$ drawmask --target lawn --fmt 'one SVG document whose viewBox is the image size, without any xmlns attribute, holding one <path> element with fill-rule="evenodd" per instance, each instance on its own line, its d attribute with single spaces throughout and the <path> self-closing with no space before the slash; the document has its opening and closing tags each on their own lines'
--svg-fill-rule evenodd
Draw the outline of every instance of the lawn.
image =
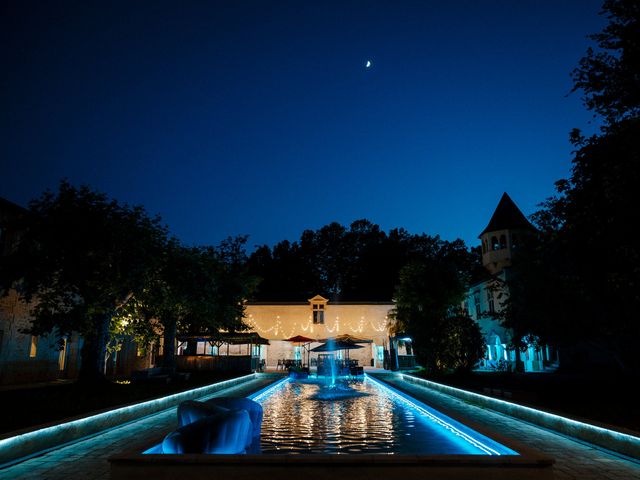
<svg viewBox="0 0 640 480">
<path fill-rule="evenodd" d="M 622 428 L 640 432 L 640 403 L 636 392 L 640 379 L 637 375 L 599 372 L 585 373 L 531 373 L 523 374 L 492 372 L 474 372 L 467 374 L 454 374 L 431 379 L 438 382 L 488 395 L 578 419 L 607 424 Z"/>
<path fill-rule="evenodd" d="M 89 386 L 72 383 L 1 391 L 0 396 L 3 413 L 0 417 L 0 433 L 4 433 L 57 421 L 72 417 L 139 402 L 191 389 L 241 375 L 233 372 L 218 373 L 208 372 L 192 373 L 187 381 L 166 383 L 131 383 L 127 384 L 109 383 L 97 386 Z"/>
</svg>

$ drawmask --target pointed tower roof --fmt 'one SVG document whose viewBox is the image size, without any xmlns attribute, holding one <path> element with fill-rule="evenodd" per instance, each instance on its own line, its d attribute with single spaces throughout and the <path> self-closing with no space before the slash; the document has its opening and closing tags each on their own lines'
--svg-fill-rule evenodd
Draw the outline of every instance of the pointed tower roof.
<svg viewBox="0 0 640 480">
<path fill-rule="evenodd" d="M 521 211 L 505 191 L 486 228 L 480 233 L 479 237 L 487 232 L 510 229 L 512 230 L 519 229 L 533 229 L 533 227 Z"/>
</svg>

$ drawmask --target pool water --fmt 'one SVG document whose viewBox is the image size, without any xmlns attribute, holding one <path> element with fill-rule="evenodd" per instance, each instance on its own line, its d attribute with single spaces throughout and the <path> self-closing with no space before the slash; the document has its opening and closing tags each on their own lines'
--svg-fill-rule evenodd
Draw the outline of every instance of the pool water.
<svg viewBox="0 0 640 480">
<path fill-rule="evenodd" d="M 349 389 L 331 390 L 321 381 L 298 381 L 284 380 L 265 391 L 252 396 L 263 405 L 264 413 L 261 438 L 261 449 L 264 454 L 402 454 L 437 455 L 463 454 L 468 455 L 518 455 L 514 451 L 488 438 L 412 398 L 370 377 L 353 381 L 344 386 Z"/>
</svg>

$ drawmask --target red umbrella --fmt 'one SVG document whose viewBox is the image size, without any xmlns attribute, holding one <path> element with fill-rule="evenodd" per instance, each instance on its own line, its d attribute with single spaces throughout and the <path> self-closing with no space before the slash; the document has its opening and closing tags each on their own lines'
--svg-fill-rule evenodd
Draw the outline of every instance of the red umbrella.
<svg viewBox="0 0 640 480">
<path fill-rule="evenodd" d="M 313 342 L 316 340 L 304 336 L 298 335 L 293 337 L 292 337 L 285 340 L 286 341 L 300 343 L 308 343 Z"/>
</svg>

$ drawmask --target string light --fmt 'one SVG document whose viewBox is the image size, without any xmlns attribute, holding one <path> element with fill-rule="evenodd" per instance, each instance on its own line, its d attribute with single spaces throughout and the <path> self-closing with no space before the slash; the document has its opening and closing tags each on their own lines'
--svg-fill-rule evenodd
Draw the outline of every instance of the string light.
<svg viewBox="0 0 640 480">
<path fill-rule="evenodd" d="M 321 324 L 314 324 L 312 321 L 312 316 L 308 315 L 306 321 L 295 321 L 290 324 L 285 319 L 284 323 L 280 315 L 275 315 L 270 318 L 256 318 L 253 313 L 249 313 L 246 322 L 248 326 L 259 333 L 271 338 L 275 339 L 275 337 L 288 338 L 296 334 L 296 332 L 304 332 L 310 335 L 317 333 L 317 336 L 327 336 L 344 331 L 356 334 L 361 334 L 367 331 L 372 331 L 378 333 L 384 333 L 388 328 L 389 324 L 389 320 L 386 314 L 383 319 L 376 318 L 368 319 L 366 315 L 361 315 L 358 320 L 345 321 L 341 320 L 340 316 L 336 315 L 334 321 Z"/>
</svg>

